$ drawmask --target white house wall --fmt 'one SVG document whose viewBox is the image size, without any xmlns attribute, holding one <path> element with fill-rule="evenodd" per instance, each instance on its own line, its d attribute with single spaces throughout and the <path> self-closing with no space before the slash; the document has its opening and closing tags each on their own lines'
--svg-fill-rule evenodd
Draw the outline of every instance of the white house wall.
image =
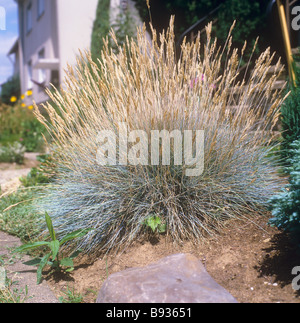
<svg viewBox="0 0 300 323">
<path fill-rule="evenodd" d="M 58 54 L 57 41 L 57 31 L 56 14 L 55 1 L 51 0 L 45 0 L 45 9 L 43 14 L 39 18 L 37 12 L 37 0 L 25 0 L 23 3 L 23 9 L 20 13 L 24 15 L 20 18 L 23 41 L 23 70 L 21 84 L 21 90 L 23 94 L 29 89 L 28 84 L 28 65 L 30 61 L 33 67 L 38 60 L 38 53 L 43 49 L 47 58 L 56 58 Z M 34 95 L 34 100 L 38 103 L 47 100 L 47 96 L 42 88 L 33 83 L 32 88 Z M 32 7 L 32 28 L 30 32 L 27 31 L 26 10 L 30 2 Z M 32 80 L 39 82 L 39 70 L 32 68 Z M 51 71 L 47 70 L 45 71 L 46 81 L 46 85 L 50 80 Z"/>
<path fill-rule="evenodd" d="M 76 55 L 78 55 L 79 50 L 90 49 L 92 29 L 96 14 L 98 0 L 90 0 L 86 1 L 78 0 L 45 0 L 45 9 L 43 14 L 39 18 L 37 13 L 38 0 L 19 0 L 19 13 L 20 39 L 22 44 L 20 62 L 21 69 L 20 73 L 21 83 L 21 90 L 23 94 L 29 89 L 28 84 L 28 63 L 31 62 L 32 66 L 32 79 L 38 83 L 40 70 L 34 67 L 39 61 L 39 53 L 43 48 L 45 55 L 44 59 L 58 61 L 57 69 L 59 73 L 59 83 L 62 84 L 65 76 L 64 71 L 68 64 L 72 65 L 76 63 Z M 33 91 L 33 96 L 27 99 L 27 104 L 30 104 L 31 99 L 38 103 L 45 102 L 48 98 L 43 89 L 34 83 L 31 86 Z M 31 2 L 32 9 L 32 27 L 31 31 L 27 32 L 26 9 Z M 49 85 L 51 78 L 51 69 L 45 69 L 45 84 Z"/>
<path fill-rule="evenodd" d="M 20 48 L 20 68 L 21 90 L 24 94 L 28 89 L 28 63 L 31 62 L 32 66 L 32 80 L 39 82 L 39 77 L 43 65 L 45 72 L 45 85 L 48 86 L 51 80 L 51 68 L 58 71 L 59 78 L 57 82 L 63 86 L 67 65 L 75 65 L 79 50 L 90 49 L 91 43 L 91 37 L 98 4 L 98 0 L 45 0 L 45 9 L 43 14 L 39 18 L 37 13 L 38 9 L 38 0 L 18 0 L 19 10 L 20 40 L 22 45 Z M 27 99 L 28 102 L 33 99 L 37 103 L 41 103 L 47 100 L 48 98 L 43 89 L 33 82 L 32 86 L 33 96 Z M 32 8 L 32 31 L 26 32 L 26 9 L 31 2 Z M 142 25 L 133 1 L 129 0 L 128 7 L 133 15 L 136 25 Z M 118 13 L 120 0 L 111 0 L 111 11 L 112 17 Z M 44 60 L 39 58 L 39 53 L 43 48 L 45 55 Z"/>
<path fill-rule="evenodd" d="M 61 71 L 60 76 L 60 83 L 62 83 L 65 76 L 64 70 L 68 64 L 72 65 L 76 64 L 76 57 L 79 53 L 79 49 L 81 50 L 90 49 L 93 26 L 96 15 L 98 0 L 89 0 L 85 1 L 79 0 L 57 0 L 58 23 L 59 37 L 59 54 Z"/>
</svg>

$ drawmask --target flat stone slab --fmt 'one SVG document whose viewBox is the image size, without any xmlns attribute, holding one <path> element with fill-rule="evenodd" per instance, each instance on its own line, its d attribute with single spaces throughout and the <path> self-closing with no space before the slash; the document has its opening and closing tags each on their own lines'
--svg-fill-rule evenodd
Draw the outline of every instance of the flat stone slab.
<svg viewBox="0 0 300 323">
<path fill-rule="evenodd" d="M 190 254 L 177 254 L 164 258 L 158 262 L 142 268 L 133 268 L 111 275 L 104 283 L 99 293 L 96 303 L 237 303 L 234 297 L 227 291 L 213 280 L 207 272 L 201 262 L 194 256 Z"/>
</svg>

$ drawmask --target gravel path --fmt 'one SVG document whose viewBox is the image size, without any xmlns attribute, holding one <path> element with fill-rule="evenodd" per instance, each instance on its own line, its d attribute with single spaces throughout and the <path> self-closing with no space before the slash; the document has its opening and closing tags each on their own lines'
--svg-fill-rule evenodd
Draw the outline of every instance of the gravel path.
<svg viewBox="0 0 300 323">
<path fill-rule="evenodd" d="M 27 176 L 31 169 L 32 168 L 37 166 L 37 162 L 36 158 L 38 154 L 36 153 L 25 153 L 25 161 L 24 165 L 8 164 L 4 163 L 0 164 L 0 182 L 1 192 L 4 193 L 9 190 L 13 190 L 19 186 L 20 184 L 19 178 L 23 176 Z"/>
<path fill-rule="evenodd" d="M 6 185 L 10 182 L 15 180 L 17 177 L 17 179 L 22 176 L 26 176 L 30 171 L 30 168 L 26 168 L 24 169 L 6 170 L 0 170 L 0 185 Z"/>
</svg>

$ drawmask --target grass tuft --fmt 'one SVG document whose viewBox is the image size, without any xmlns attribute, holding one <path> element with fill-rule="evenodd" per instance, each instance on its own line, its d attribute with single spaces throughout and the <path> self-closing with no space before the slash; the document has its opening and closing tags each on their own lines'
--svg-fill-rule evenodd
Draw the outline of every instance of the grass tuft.
<svg viewBox="0 0 300 323">
<path fill-rule="evenodd" d="M 77 247 L 91 252 L 123 248 L 146 232 L 145 221 L 155 214 L 166 227 L 167 234 L 175 241 L 189 240 L 198 241 L 219 231 L 225 219 L 250 217 L 252 213 L 265 210 L 269 198 L 281 185 L 270 156 L 272 130 L 277 122 L 279 114 L 278 108 L 283 101 L 281 92 L 271 90 L 281 71 L 280 61 L 276 65 L 275 71 L 269 79 L 267 75 L 273 59 L 269 49 L 262 53 L 255 63 L 252 71 L 246 70 L 247 76 L 240 75 L 239 70 L 245 48 L 240 51 L 231 47 L 231 31 L 224 46 L 219 48 L 217 40 L 211 38 L 211 23 L 206 28 L 206 38 L 203 45 L 199 37 L 192 43 L 183 41 L 180 59 L 176 60 L 173 16 L 168 30 L 159 35 L 152 27 L 152 41 L 147 40 L 145 27 L 139 30 L 136 41 L 127 38 L 127 45 L 111 52 L 106 44 L 97 63 L 93 62 L 89 52 L 82 53 L 76 68 L 69 67 L 64 89 L 48 92 L 54 104 L 47 103 L 44 107 L 49 116 L 49 121 L 35 108 L 36 116 L 47 128 L 52 138 L 51 150 L 55 153 L 56 179 L 48 188 L 47 192 L 39 202 L 39 206 L 51 216 L 55 230 L 62 236 L 75 230 L 90 228 L 95 229 L 78 241 Z M 171 166 L 101 166 L 96 163 L 97 145 L 97 135 L 100 130 L 111 130 L 118 135 L 120 122 L 127 123 L 130 130 L 143 130 L 150 136 L 151 130 L 205 130 L 204 171 L 200 177 L 185 177 L 186 165 L 178 166 L 172 162 L 175 150 L 171 150 Z"/>
</svg>

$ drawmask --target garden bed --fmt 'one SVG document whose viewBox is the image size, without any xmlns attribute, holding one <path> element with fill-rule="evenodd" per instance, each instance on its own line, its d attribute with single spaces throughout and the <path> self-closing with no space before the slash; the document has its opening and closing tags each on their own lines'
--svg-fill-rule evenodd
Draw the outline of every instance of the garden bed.
<svg viewBox="0 0 300 323">
<path fill-rule="evenodd" d="M 294 277 L 291 273 L 293 267 L 300 265 L 300 257 L 295 248 L 291 243 L 287 235 L 276 228 L 270 227 L 267 223 L 271 215 L 267 214 L 263 217 L 255 214 L 249 221 L 242 222 L 234 221 L 228 221 L 226 227 L 220 236 L 211 239 L 199 246 L 195 246 L 186 241 L 182 246 L 176 246 L 164 235 L 160 235 L 151 241 L 139 241 L 135 243 L 123 253 L 116 256 L 101 256 L 97 257 L 85 256 L 75 259 L 75 269 L 72 273 L 49 275 L 48 271 L 44 271 L 44 277 L 57 297 L 65 296 L 64 292 L 68 290 L 79 294 L 85 303 L 93 303 L 103 283 L 109 275 L 129 268 L 145 266 L 169 255 L 177 253 L 192 253 L 203 263 L 209 273 L 218 283 L 229 291 L 239 302 L 262 303 L 300 303 L 300 292 L 294 291 L 291 284 Z M 15 171 L 36 165 L 36 161 L 26 158 L 26 164 L 21 166 L 0 164 L 0 169 L 2 173 L 6 171 Z"/>
<path fill-rule="evenodd" d="M 283 69 L 278 61 L 272 77 L 267 77 L 273 56 L 268 49 L 257 59 L 248 78 L 247 71 L 240 81 L 237 77 L 245 48 L 240 59 L 237 51 L 231 48 L 231 30 L 223 50 L 218 49 L 217 42 L 211 42 L 212 23 L 206 27 L 207 43 L 204 48 L 204 57 L 200 59 L 202 49 L 199 37 L 191 44 L 183 43 L 179 63 L 174 46 L 174 18 L 171 17 L 169 30 L 158 38 L 155 32 L 150 47 L 145 30 L 139 32 L 137 43 L 129 42 L 116 54 L 106 45 L 104 49 L 101 64 L 97 65 L 88 53 L 77 65 L 75 78 L 71 67 L 66 90 L 47 92 L 52 101 L 42 113 L 36 108 L 36 117 L 50 134 L 54 157 L 41 172 L 35 170 L 22 182 L 26 189 L 17 191 L 14 196 L 6 196 L 3 200 L 3 230 L 16 235 L 26 242 L 41 233 L 37 221 L 42 220 L 38 211 L 46 212 L 45 217 L 53 244 L 41 243 L 50 246 L 53 260 L 50 264 L 57 269 L 62 263 L 58 257 L 58 246 L 53 227 L 59 229 L 58 237 L 64 234 L 68 241 L 74 232 L 96 228 L 78 242 L 77 247 L 94 253 L 123 247 L 126 242 L 134 241 L 130 248 L 116 256 L 81 257 L 75 261 L 75 270 L 69 273 L 43 273 L 59 299 L 66 294 L 75 302 L 94 302 L 103 283 L 110 274 L 129 268 L 145 266 L 174 253 L 191 253 L 202 262 L 211 276 L 240 302 L 264 303 L 269 302 L 299 303 L 299 293 L 292 289 L 292 269 L 300 264 L 300 258 L 287 235 L 268 225 L 271 215 L 267 212 L 264 217 L 255 214 L 283 187 L 285 180 L 277 177 L 275 148 L 271 148 L 268 136 L 262 136 L 263 131 L 273 129 L 279 118 L 279 108 L 284 102 L 283 90 L 271 94 Z M 185 238 L 201 239 L 204 232 L 213 232 L 227 219 L 231 219 L 220 236 L 196 247 L 187 241 L 176 247 L 162 232 L 167 232 L 176 241 Z M 34 147 L 30 146 L 30 127 L 26 127 L 24 136 L 17 133 L 17 139 L 28 145 L 32 152 L 40 140 L 34 139 Z M 175 144 L 162 146 L 163 156 L 160 164 L 160 139 L 171 140 L 171 133 Z M 156 238 L 147 239 L 146 231 L 150 228 L 157 234 Z M 43 188 L 43 194 L 37 201 L 37 192 L 54 178 L 53 184 Z M 41 270 L 50 254 L 46 254 L 40 261 Z M 63 266 L 70 268 L 74 265 L 69 259 Z M 149 142 L 158 143 L 149 153 Z M 196 158 L 192 157 L 193 147 L 197 147 Z M 16 115 L 9 109 L 8 113 L 16 120 Z M 152 130 L 159 136 L 152 140 Z M 151 226 L 151 220 L 162 227 Z M 238 101 L 241 109 L 233 109 Z M 140 142 L 133 146 L 133 137 Z M 225 67 L 222 63 L 224 58 L 227 52 Z M 196 136 L 188 129 L 197 130 Z M 140 129 L 139 134 L 135 133 L 132 129 Z M 246 215 L 251 219 L 242 222 Z M 184 163 L 182 145 L 184 144 Z"/>
<path fill-rule="evenodd" d="M 292 268 L 300 264 L 300 257 L 286 235 L 278 230 L 267 225 L 268 213 L 266 217 L 254 216 L 250 222 L 231 222 L 220 236 L 216 239 L 211 239 L 206 243 L 197 247 L 188 242 L 176 247 L 164 236 L 160 236 L 159 240 L 138 242 L 133 245 L 122 254 L 115 256 L 100 257 L 95 260 L 88 256 L 84 256 L 77 260 L 74 272 L 66 274 L 49 275 L 47 280 L 51 288 L 58 297 L 63 296 L 68 289 L 80 294 L 83 298 L 83 302 L 93 303 L 97 296 L 98 292 L 108 275 L 133 267 L 141 267 L 157 261 L 171 254 L 186 252 L 194 254 L 205 266 L 208 272 L 219 284 L 225 288 L 241 303 L 300 303 L 300 293 L 292 289 L 292 280 L 295 276 L 291 275 Z"/>
</svg>

